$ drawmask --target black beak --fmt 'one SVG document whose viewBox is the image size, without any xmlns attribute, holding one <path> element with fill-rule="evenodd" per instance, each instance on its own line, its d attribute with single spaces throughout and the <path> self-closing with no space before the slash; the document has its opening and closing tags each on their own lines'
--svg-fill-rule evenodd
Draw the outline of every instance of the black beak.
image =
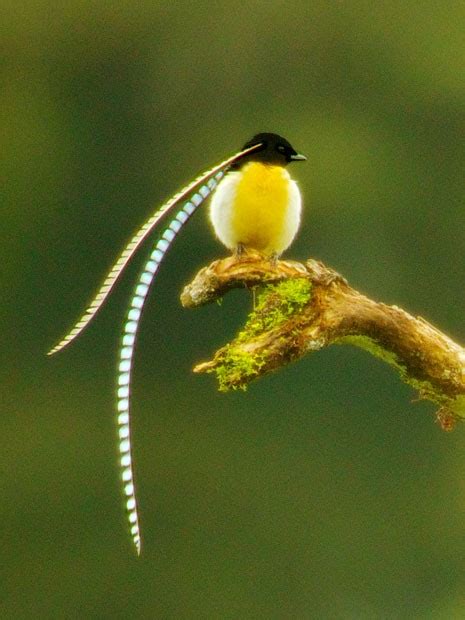
<svg viewBox="0 0 465 620">
<path fill-rule="evenodd" d="M 290 156 L 290 161 L 305 161 L 308 159 L 302 154 L 295 153 Z"/>
</svg>

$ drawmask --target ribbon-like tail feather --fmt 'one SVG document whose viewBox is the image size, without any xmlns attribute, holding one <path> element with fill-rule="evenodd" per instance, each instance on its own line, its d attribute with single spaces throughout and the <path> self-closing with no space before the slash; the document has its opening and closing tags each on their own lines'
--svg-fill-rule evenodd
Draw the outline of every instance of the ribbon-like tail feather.
<svg viewBox="0 0 465 620">
<path fill-rule="evenodd" d="M 120 276 L 136 251 L 144 240 L 162 218 L 181 201 L 187 197 L 198 186 L 204 183 L 211 177 L 245 155 L 262 145 L 257 144 L 230 157 L 214 167 L 198 176 L 197 178 L 182 189 L 156 211 L 141 227 L 133 236 L 119 256 L 103 282 L 97 293 L 86 310 L 71 329 L 46 355 L 51 355 L 61 350 L 71 343 L 87 326 L 102 306 Z"/>
</svg>

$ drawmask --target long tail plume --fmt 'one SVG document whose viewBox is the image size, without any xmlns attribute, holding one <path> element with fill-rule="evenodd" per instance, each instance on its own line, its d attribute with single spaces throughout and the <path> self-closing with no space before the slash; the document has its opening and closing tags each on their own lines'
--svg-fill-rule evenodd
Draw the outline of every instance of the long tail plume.
<svg viewBox="0 0 465 620">
<path fill-rule="evenodd" d="M 216 186 L 225 173 L 220 171 L 198 190 L 182 207 L 166 228 L 155 246 L 142 270 L 129 305 L 129 309 L 123 330 L 122 342 L 119 353 L 117 400 L 120 465 L 121 475 L 131 536 L 139 556 L 141 549 L 141 537 L 132 462 L 130 431 L 130 401 L 132 368 L 135 344 L 143 307 L 156 274 L 165 255 L 180 230 Z"/>
<path fill-rule="evenodd" d="M 102 306 L 126 266 L 140 245 L 161 219 L 181 201 L 187 197 L 198 186 L 204 183 L 215 174 L 250 152 L 258 148 L 261 144 L 257 144 L 230 157 L 211 169 L 203 173 L 182 189 L 163 205 L 150 217 L 134 235 L 121 253 L 106 277 L 100 288 L 88 307 L 72 328 L 46 355 L 51 355 L 61 350 L 71 343 L 87 326 Z"/>
</svg>

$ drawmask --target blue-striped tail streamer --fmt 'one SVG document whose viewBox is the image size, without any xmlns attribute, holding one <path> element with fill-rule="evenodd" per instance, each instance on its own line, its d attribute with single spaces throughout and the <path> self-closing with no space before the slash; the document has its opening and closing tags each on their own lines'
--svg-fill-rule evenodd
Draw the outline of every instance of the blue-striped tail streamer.
<svg viewBox="0 0 465 620">
<path fill-rule="evenodd" d="M 198 190 L 182 207 L 166 228 L 156 244 L 142 270 L 130 302 L 126 320 L 124 324 L 122 340 L 119 355 L 117 398 L 119 449 L 120 466 L 129 524 L 131 535 L 138 554 L 140 554 L 141 544 L 140 526 L 133 471 L 130 426 L 130 402 L 132 369 L 135 344 L 143 307 L 154 279 L 163 260 L 172 243 L 181 229 L 197 209 L 215 188 L 225 173 L 220 171 Z"/>
</svg>

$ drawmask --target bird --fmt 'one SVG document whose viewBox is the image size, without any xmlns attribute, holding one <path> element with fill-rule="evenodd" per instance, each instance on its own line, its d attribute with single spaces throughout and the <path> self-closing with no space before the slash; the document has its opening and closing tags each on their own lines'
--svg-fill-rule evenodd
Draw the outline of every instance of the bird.
<svg viewBox="0 0 465 620">
<path fill-rule="evenodd" d="M 153 282 L 166 255 L 180 231 L 204 201 L 212 194 L 210 217 L 216 236 L 230 249 L 238 255 L 249 250 L 256 250 L 275 260 L 292 242 L 300 223 L 301 197 L 297 185 L 284 168 L 288 163 L 307 159 L 295 151 L 288 141 L 274 133 L 258 133 L 242 149 L 194 179 L 155 211 L 132 236 L 116 260 L 90 304 L 71 329 L 47 354 L 52 355 L 65 348 L 87 328 L 107 299 L 126 267 L 150 233 L 171 213 L 175 213 L 163 230 L 142 267 L 129 302 L 119 349 L 116 385 L 116 403 L 120 478 L 126 506 L 127 517 L 131 538 L 138 555 L 141 551 L 141 532 L 134 479 L 130 425 L 130 407 L 134 353 L 143 309 Z"/>
<path fill-rule="evenodd" d="M 254 250 L 274 261 L 290 246 L 300 226 L 301 208 L 302 201 L 299 187 L 285 168 L 290 162 L 305 161 L 306 157 L 296 151 L 286 139 L 276 133 L 258 133 L 244 145 L 243 150 L 260 144 L 260 147 L 236 161 L 219 183 L 211 199 L 209 212 L 210 220 L 217 238 L 230 250 L 238 256 L 250 250 Z"/>
</svg>

